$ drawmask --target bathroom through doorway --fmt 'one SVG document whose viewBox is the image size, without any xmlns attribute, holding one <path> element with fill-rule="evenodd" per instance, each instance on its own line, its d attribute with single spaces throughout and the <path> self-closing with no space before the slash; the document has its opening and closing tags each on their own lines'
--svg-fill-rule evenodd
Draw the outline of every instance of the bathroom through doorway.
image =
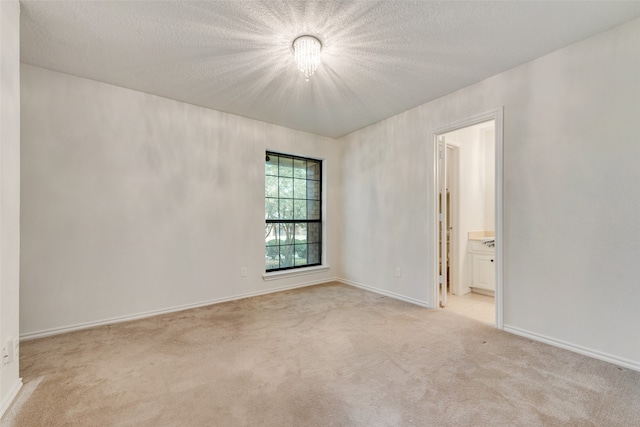
<svg viewBox="0 0 640 427">
<path fill-rule="evenodd" d="M 502 153 L 501 110 L 443 129 L 434 135 L 435 149 L 436 202 L 437 244 L 435 270 L 437 275 L 435 296 L 438 306 L 501 328 L 502 324 L 501 289 L 501 239 L 502 173 Z"/>
</svg>

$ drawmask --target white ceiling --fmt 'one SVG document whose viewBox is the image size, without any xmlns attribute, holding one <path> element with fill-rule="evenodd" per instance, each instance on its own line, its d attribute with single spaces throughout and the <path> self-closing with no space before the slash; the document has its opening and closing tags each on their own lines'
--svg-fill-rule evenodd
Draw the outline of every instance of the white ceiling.
<svg viewBox="0 0 640 427">
<path fill-rule="evenodd" d="M 586 1 L 541 2 L 501 1 L 250 1 L 181 2 L 171 1 L 76 1 L 56 2 L 21 0 L 21 58 L 26 63 L 325 136 L 339 137 L 640 16 L 640 2 Z M 316 35 L 323 43 L 323 60 L 316 74 L 308 83 L 294 65 L 290 49 L 293 39 L 302 34 Z"/>
</svg>

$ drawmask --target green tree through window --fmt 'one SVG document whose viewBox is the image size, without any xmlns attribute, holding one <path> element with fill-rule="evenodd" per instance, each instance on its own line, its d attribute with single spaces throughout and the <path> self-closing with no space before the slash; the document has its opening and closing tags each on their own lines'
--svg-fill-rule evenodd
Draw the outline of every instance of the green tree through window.
<svg viewBox="0 0 640 427">
<path fill-rule="evenodd" d="M 321 161 L 317 160 L 275 153 L 266 152 L 265 179 L 265 271 L 273 271 L 317 265 L 321 265 L 321 227 L 322 223 L 321 212 Z"/>
</svg>

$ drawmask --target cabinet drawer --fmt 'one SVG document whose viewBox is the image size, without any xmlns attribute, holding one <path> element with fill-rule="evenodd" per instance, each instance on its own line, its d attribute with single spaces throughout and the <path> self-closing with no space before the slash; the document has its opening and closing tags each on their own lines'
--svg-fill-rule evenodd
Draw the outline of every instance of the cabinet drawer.
<svg viewBox="0 0 640 427">
<path fill-rule="evenodd" d="M 469 240 L 468 243 L 468 250 L 471 252 L 477 252 L 490 254 L 494 254 L 495 252 L 495 248 L 493 247 L 489 247 L 483 243 L 479 240 Z"/>
</svg>

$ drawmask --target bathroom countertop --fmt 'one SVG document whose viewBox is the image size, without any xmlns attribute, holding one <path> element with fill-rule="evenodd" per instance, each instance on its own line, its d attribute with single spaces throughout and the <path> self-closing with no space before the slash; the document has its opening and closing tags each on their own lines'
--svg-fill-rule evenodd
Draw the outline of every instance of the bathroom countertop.
<svg viewBox="0 0 640 427">
<path fill-rule="evenodd" d="M 495 232 L 493 231 L 471 231 L 473 232 L 468 232 L 468 240 L 477 240 L 479 241 L 492 238 L 495 238 Z"/>
</svg>

